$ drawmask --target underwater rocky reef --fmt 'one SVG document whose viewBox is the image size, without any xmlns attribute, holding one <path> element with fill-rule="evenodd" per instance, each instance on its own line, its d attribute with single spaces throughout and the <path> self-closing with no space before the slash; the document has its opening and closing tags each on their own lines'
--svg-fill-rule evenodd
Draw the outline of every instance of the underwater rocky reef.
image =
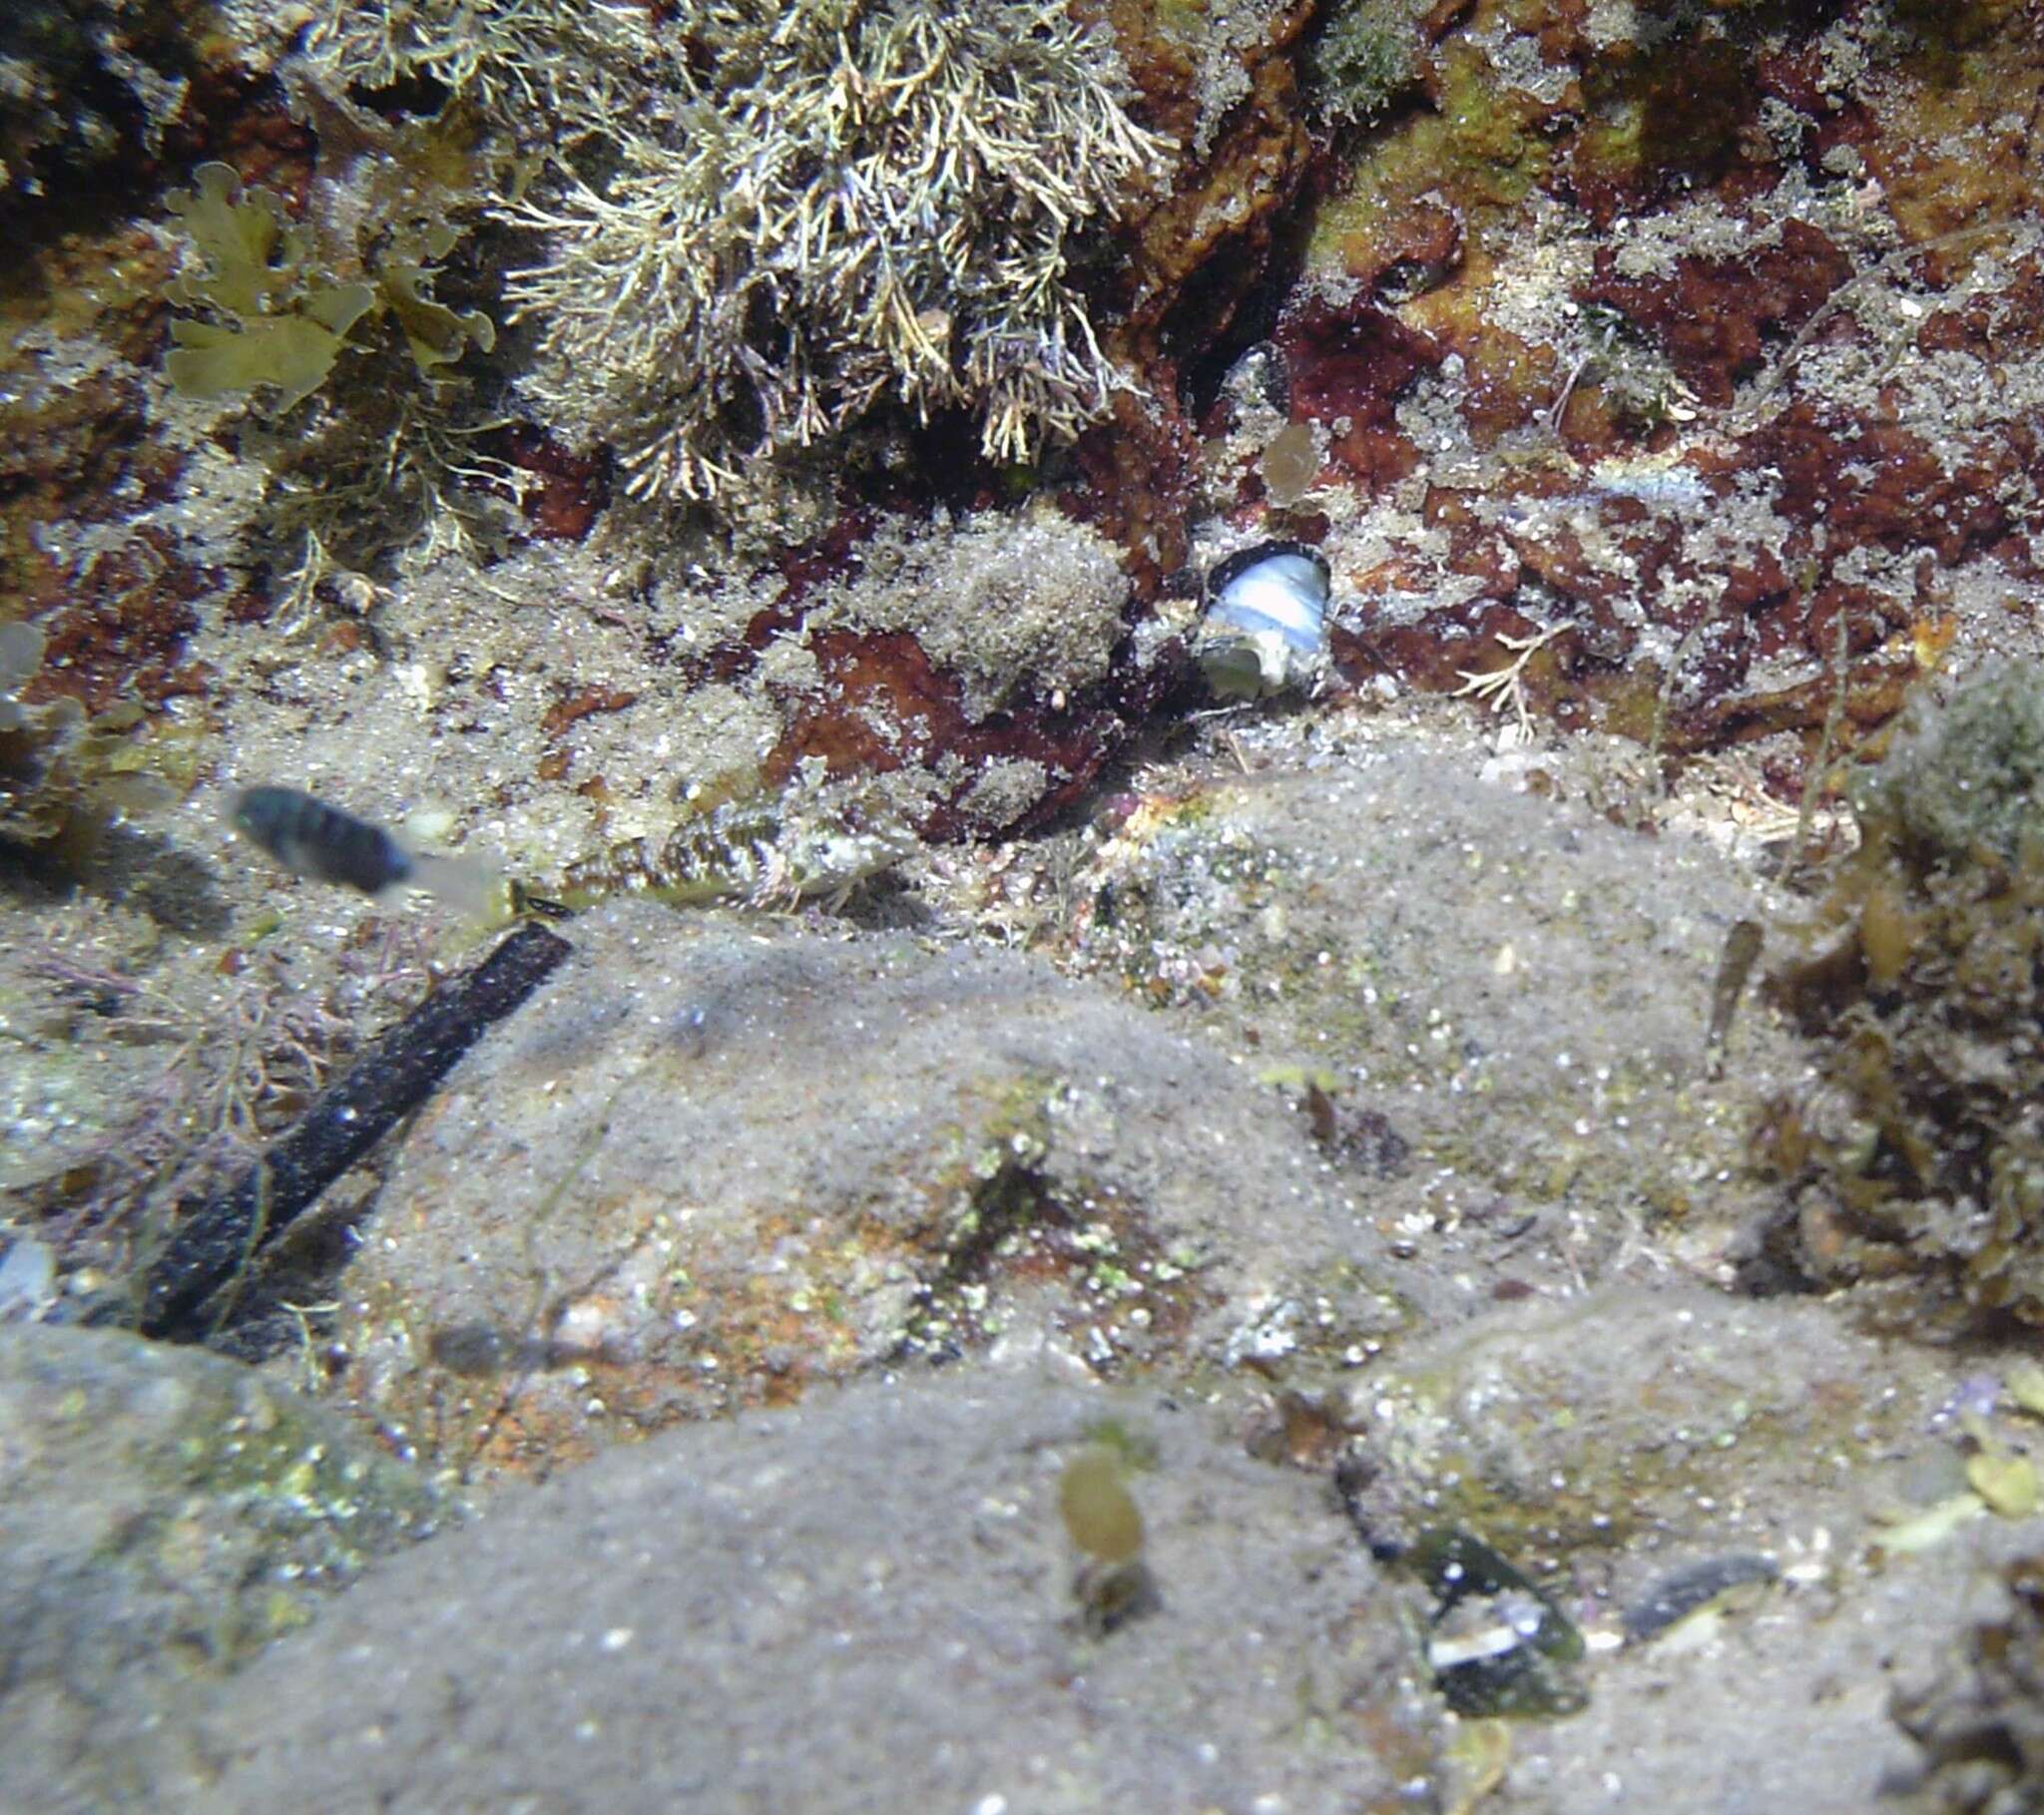
<svg viewBox="0 0 2044 1815">
<path fill-rule="evenodd" d="M 0 1803 L 10 1808 L 526 1807 L 1405 1810 L 2015 1810 L 2044 1800 L 2035 1624 L 2044 1407 L 2044 17 L 2032 0 L 23 0 L 0 31 Z"/>
</svg>

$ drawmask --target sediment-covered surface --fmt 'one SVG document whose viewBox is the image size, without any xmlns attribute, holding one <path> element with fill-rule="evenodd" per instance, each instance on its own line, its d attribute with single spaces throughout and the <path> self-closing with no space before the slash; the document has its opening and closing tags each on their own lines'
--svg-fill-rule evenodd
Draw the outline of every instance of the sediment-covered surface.
<svg viewBox="0 0 2044 1815">
<path fill-rule="evenodd" d="M 34 0 L 0 33 L 0 1805 L 20 1807 L 1388 1810 L 2008 1810 L 2040 1798 L 2039 964 L 2044 343 L 2035 5 L 988 0 L 663 5 Z M 287 1229 L 268 1220 L 260 1156 L 489 951 L 513 914 L 544 920 L 574 953 Z M 233 816 L 252 785 L 300 789 L 388 835 L 429 893 L 363 894 Z M 248 1262 L 175 1347 L 131 1335 L 167 1234 L 224 1201 L 244 1204 Z M 1265 614 L 1209 615 L 1216 574 L 1258 571 Z"/>
</svg>

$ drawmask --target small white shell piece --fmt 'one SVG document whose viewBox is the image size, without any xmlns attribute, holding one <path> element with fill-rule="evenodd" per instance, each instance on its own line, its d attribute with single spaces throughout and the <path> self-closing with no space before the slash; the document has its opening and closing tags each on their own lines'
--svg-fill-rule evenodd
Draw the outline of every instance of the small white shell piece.
<svg viewBox="0 0 2044 1815">
<path fill-rule="evenodd" d="M 1266 543 L 1240 551 L 1217 565 L 1208 578 L 1208 605 L 1195 652 L 1212 688 L 1224 696 L 1255 697 L 1316 682 L 1325 664 L 1324 616 L 1330 590 L 1328 564 L 1317 551 L 1297 543 Z"/>
</svg>

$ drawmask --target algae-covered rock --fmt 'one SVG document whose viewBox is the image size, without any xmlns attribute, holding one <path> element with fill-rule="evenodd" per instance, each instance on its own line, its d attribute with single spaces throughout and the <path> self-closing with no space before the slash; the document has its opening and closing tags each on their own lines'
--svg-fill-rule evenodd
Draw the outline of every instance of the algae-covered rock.
<svg viewBox="0 0 2044 1815">
<path fill-rule="evenodd" d="M 1968 678 L 1942 704 L 1921 696 L 1902 726 L 1891 755 L 1860 789 L 1859 816 L 1887 859 L 1900 863 L 1915 877 L 1984 860 L 2015 863 L 2044 836 L 2044 666 L 2032 661 L 2000 663 Z"/>
<path fill-rule="evenodd" d="M 1373 121 L 1417 78 L 1421 65 L 1423 9 L 1406 0 L 1348 0 L 1325 10 L 1326 23 L 1309 47 L 1306 63 L 1310 92 L 1319 112 L 1329 120 L 1349 124 Z"/>
<path fill-rule="evenodd" d="M 1864 1524 L 1854 1504 L 1890 1458 L 1907 1452 L 1945 1383 L 1925 1357 L 1846 1332 L 1822 1307 L 1786 1300 L 1744 1303 L 1703 1291 L 1614 1288 L 1548 1307 L 1520 1307 L 1400 1350 L 1384 1370 L 1359 1377 L 1346 1402 L 1353 1435 L 1338 1471 L 1357 1526 L 1377 1549 L 1402 1552 L 1427 1528 L 1448 1527 L 1476 1534 L 1529 1572 L 1563 1560 L 1645 1583 L 1657 1551 L 1762 1549 L 1790 1537 L 1817 1506 L 1840 1524 Z"/>
<path fill-rule="evenodd" d="M 0 1329 L 0 1754 L 18 1758 L 24 1734 L 37 1734 L 56 1758 L 89 1759 L 101 1704 L 123 1704 L 122 1718 L 139 1720 L 154 1698 L 117 1687 L 144 1664 L 157 1685 L 242 1664 L 275 1634 L 302 1624 L 370 1559 L 432 1532 L 449 1517 L 448 1503 L 341 1418 L 242 1364 L 113 1332 L 35 1325 Z M 17 1777 L 0 1797 L 11 1808 L 27 1787 Z"/>
<path fill-rule="evenodd" d="M 2038 470 L 2029 406 L 2041 343 L 2033 192 L 2010 97 L 2036 93 L 2040 71 L 2033 17 L 2016 4 L 1944 7 L 1878 0 L 1837 7 L 1613 5 L 1499 0 L 1432 8 L 1399 0 L 1324 0 L 1298 59 L 1320 130 L 1306 198 L 1278 231 L 1302 257 L 1270 331 L 1289 374 L 1288 425 L 1315 440 L 1308 536 L 1370 608 L 1335 627 L 1336 671 L 1452 692 L 1547 638 L 1523 672 L 1529 712 L 1572 733 L 1594 724 L 1670 752 L 1760 745 L 1775 790 L 1804 763 L 1789 731 L 1856 741 L 1899 709 L 1910 681 L 1948 646 L 1967 658 L 2036 647 L 2037 564 L 2022 514 Z M 1284 533 L 1290 490 L 1214 490 L 1238 530 L 1244 501 L 1260 498 L 1265 533 Z M 1243 426 L 1238 471 L 1271 430 Z"/>
<path fill-rule="evenodd" d="M 360 1251 L 338 1285 L 346 1391 L 442 1463 L 547 1467 L 678 1419 L 799 1394 L 805 1380 L 911 1359 L 1050 1344 L 1082 1367 L 1289 1352 L 1306 1336 L 1339 1350 L 1402 1324 L 1392 1261 L 1361 1190 L 1329 1174 L 1298 1122 L 1216 1056 L 1178 1040 L 1148 1016 L 1017 955 L 926 945 L 895 934 L 833 939 L 740 918 L 690 918 L 629 901 L 578 918 L 575 962 L 451 1079 L 406 1140 Z M 1319 1301 L 1310 1319 L 1296 1302 L 1310 1279 Z"/>
<path fill-rule="evenodd" d="M 352 1580 L 367 1559 L 431 1532 L 449 1512 L 441 1498 L 338 1416 L 239 1363 L 114 1332 L 39 1325 L 0 1329 L 0 1655 L 8 1682 L 102 1670 L 133 1656 L 170 1647 L 206 1667 L 237 1664 L 272 1635 L 308 1619 L 319 1593 Z"/>
<path fill-rule="evenodd" d="M 1895 1699 L 1896 1720 L 1922 1748 L 1921 1770 L 1896 1808 L 1918 1815 L 1996 1815 L 2044 1807 L 2044 1559 L 2032 1554 L 2007 1563 L 2001 1573 L 2006 1601 L 1998 1617 L 1974 1625 L 1954 1647 L 1941 1676 L 1908 1687 Z"/>
<path fill-rule="evenodd" d="M 1096 1811 L 1281 1808 L 1299 1815 L 1401 1808 L 1432 1773 L 1441 1717 L 1416 1690 L 1395 1590 L 1377 1573 L 1314 1482 L 1250 1461 L 1202 1416 L 1153 1393 L 1110 1394 L 964 1370 L 819 1394 L 799 1408 L 673 1432 L 564 1476 L 360 1586 L 333 1617 L 269 1653 L 261 1679 L 226 1685 L 205 1722 L 201 1748 L 226 1766 L 189 1804 L 219 1812 L 276 1807 L 800 1809 L 812 1815 L 877 1808 L 1086 1815 Z M 1157 1454 L 1138 1484 L 1161 1606 L 1094 1639 L 1074 1619 L 1060 1483 L 1105 1418 L 1143 1430 Z"/>
<path fill-rule="evenodd" d="M 1778 992 L 1819 1044 L 1821 1088 L 1779 1104 L 1772 1133 L 1775 1157 L 1797 1188 L 1793 1222 L 1777 1227 L 1775 1245 L 1805 1273 L 1823 1282 L 1890 1281 L 1885 1297 L 1933 1316 L 2006 1310 L 2028 1323 L 2044 1322 L 2044 666 L 2012 662 L 1968 679 L 1943 705 L 1917 706 L 1885 763 L 1858 791 L 1862 846 L 1838 867 L 1822 911 L 1834 937 L 1778 979 Z"/>
</svg>

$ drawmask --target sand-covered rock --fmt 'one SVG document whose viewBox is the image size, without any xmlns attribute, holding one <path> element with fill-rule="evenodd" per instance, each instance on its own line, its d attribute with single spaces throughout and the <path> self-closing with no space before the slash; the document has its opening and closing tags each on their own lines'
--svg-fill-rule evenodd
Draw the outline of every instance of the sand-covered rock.
<svg viewBox="0 0 2044 1815">
<path fill-rule="evenodd" d="M 1291 1112 L 1236 1069 L 1136 1007 L 1060 978 L 1040 960 L 883 933 L 839 937 L 624 903 L 576 921 L 572 965 L 456 1074 L 413 1129 L 339 1292 L 349 1394 L 404 1442 L 444 1465 L 544 1469 L 677 1419 L 799 1394 L 808 1379 L 1004 1346 L 1050 1346 L 1083 1372 L 1152 1361 L 1217 1365 L 1260 1343 L 1257 1321 L 1317 1281 L 1324 1339 L 1353 1347 L 1397 1329 L 1407 1314 L 1367 1185 L 1336 1177 Z"/>
<path fill-rule="evenodd" d="M 365 1585 L 335 1616 L 227 1689 L 206 1713 L 180 1793 L 161 1805 L 224 1811 L 294 1805 L 444 1812 L 508 1807 L 847 1811 L 884 1807 L 1081 1815 L 1108 1808 L 1345 1810 L 1400 1807 L 1400 1785 L 1431 1769 L 1440 1719 L 1415 1692 L 1397 1599 L 1317 1482 L 1250 1460 L 1204 1414 L 1165 1395 L 1052 1387 L 1013 1373 L 964 1373 L 818 1393 L 800 1407 L 673 1433 L 501 1501 L 485 1521 Z M 1101 1637 L 1079 1630 L 1071 1590 L 1074 1556 L 1057 1508 L 1064 1469 L 1104 1429 L 1139 1460 L 1128 1481 L 1144 1522 L 1158 1604 Z"/>
<path fill-rule="evenodd" d="M 1713 1043 L 1719 976 L 1735 927 L 1776 916 L 1774 899 L 1751 871 L 1696 837 L 1650 839 L 1481 771 L 1465 747 L 1385 737 L 1351 722 L 1299 743 L 1251 727 L 1241 740 L 1250 771 L 1167 771 L 1087 864 L 1064 930 L 1068 964 L 1171 1009 L 1295 1102 L 1309 1084 L 1329 1100 L 1317 1123 L 1320 1146 L 1345 1177 L 1362 1181 L 1439 1266 L 1455 1253 L 1471 1271 L 1556 1290 L 1596 1276 L 1651 1229 L 1704 1255 L 1772 1197 L 1749 1160 L 1757 1105 L 1804 1062 L 1802 1052 L 1752 993 Z"/>
</svg>

